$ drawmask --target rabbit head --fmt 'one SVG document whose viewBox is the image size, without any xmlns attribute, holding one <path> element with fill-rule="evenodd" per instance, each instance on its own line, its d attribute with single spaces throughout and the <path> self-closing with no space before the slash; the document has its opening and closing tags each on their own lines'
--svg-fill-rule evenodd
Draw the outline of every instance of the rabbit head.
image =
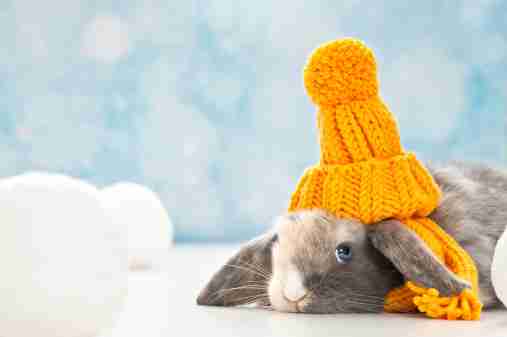
<svg viewBox="0 0 507 337">
<path fill-rule="evenodd" d="M 291 213 L 280 217 L 271 231 L 245 244 L 212 278 L 197 299 L 198 304 L 207 305 L 228 306 L 255 303 L 271 307 L 277 311 L 316 313 L 363 312 L 378 312 L 383 310 L 384 298 L 388 291 L 403 284 L 404 279 L 410 279 L 424 286 L 436 288 L 443 294 L 457 293 L 469 285 L 457 278 L 442 264 L 416 235 L 396 220 L 387 220 L 372 226 L 366 226 L 356 220 L 340 219 L 320 210 L 310 210 Z"/>
</svg>

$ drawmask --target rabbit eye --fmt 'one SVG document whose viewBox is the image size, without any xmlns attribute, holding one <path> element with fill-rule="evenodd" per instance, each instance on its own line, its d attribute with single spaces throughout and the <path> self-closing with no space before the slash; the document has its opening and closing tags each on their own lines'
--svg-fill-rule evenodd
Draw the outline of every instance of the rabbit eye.
<svg viewBox="0 0 507 337">
<path fill-rule="evenodd" d="M 349 262 L 352 258 L 352 250 L 349 244 L 341 244 L 336 247 L 335 253 L 338 263 L 343 264 Z"/>
</svg>

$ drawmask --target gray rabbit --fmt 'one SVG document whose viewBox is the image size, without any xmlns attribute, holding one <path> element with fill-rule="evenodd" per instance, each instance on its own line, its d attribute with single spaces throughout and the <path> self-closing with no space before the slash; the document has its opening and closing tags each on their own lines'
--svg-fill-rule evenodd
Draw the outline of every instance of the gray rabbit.
<svg viewBox="0 0 507 337">
<path fill-rule="evenodd" d="M 422 240 L 396 220 L 385 220 L 373 226 L 365 226 L 355 220 L 339 219 L 321 210 L 313 210 L 287 214 L 280 217 L 271 231 L 245 244 L 212 278 L 198 296 L 197 303 L 201 305 L 230 306 L 254 303 L 281 311 L 313 313 L 378 312 L 383 310 L 384 297 L 388 291 L 403 284 L 404 280 L 411 280 L 420 285 L 437 289 L 445 296 L 456 294 L 470 285 L 450 272 L 433 254 Z M 443 194 L 439 207 L 429 216 L 461 244 L 474 260 L 479 272 L 480 298 L 486 308 L 502 307 L 492 286 L 490 272 L 495 246 L 507 223 L 507 173 L 480 165 L 456 162 L 440 167 L 428 166 Z"/>
</svg>

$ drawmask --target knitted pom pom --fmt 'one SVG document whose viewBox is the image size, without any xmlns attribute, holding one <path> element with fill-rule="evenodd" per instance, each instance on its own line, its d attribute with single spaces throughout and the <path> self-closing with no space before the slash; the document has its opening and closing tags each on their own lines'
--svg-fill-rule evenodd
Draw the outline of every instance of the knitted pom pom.
<svg viewBox="0 0 507 337">
<path fill-rule="evenodd" d="M 333 106 L 359 100 L 364 100 L 377 95 L 378 91 L 378 86 L 376 72 L 376 65 L 373 53 L 363 42 L 355 39 L 348 38 L 330 42 L 323 45 L 314 51 L 309 60 L 304 71 L 304 80 L 306 89 L 313 102 L 320 106 Z"/>
<path fill-rule="evenodd" d="M 426 314 L 428 317 L 451 320 L 479 320 L 481 315 L 482 305 L 477 296 L 472 290 L 467 289 L 457 296 L 451 297 L 440 297 L 439 292 L 435 289 L 428 289 L 419 287 L 411 282 L 407 282 L 406 286 L 416 295 L 413 299 L 414 304 L 417 306 L 418 310 Z"/>
</svg>

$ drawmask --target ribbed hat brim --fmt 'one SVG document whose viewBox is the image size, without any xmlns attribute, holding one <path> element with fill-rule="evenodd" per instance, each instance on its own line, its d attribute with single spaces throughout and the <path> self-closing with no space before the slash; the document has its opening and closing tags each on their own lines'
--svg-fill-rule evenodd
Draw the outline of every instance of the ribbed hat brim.
<svg viewBox="0 0 507 337">
<path fill-rule="evenodd" d="M 359 219 L 366 224 L 371 224 L 389 218 L 403 219 L 414 216 L 426 216 L 438 205 L 441 194 L 440 190 L 429 173 L 411 152 L 381 160 L 371 160 L 343 165 L 320 165 L 312 167 L 306 170 L 293 195 L 289 211 L 308 209 L 324 209 L 338 217 Z"/>
</svg>

